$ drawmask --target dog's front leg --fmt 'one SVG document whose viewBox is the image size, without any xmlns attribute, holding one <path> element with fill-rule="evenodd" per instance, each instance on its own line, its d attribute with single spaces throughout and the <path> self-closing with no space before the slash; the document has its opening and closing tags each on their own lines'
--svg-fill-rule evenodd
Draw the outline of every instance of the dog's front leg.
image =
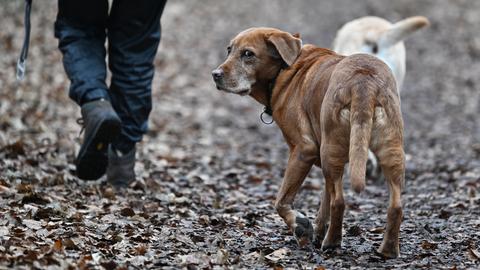
<svg viewBox="0 0 480 270">
<path fill-rule="evenodd" d="M 316 151 L 307 151 L 306 148 L 296 147 L 291 151 L 284 178 L 276 199 L 275 206 L 277 211 L 292 231 L 300 246 L 302 247 L 309 243 L 313 235 L 313 228 L 307 217 L 294 210 L 292 206 L 296 195 L 313 164 L 317 158 Z"/>
</svg>

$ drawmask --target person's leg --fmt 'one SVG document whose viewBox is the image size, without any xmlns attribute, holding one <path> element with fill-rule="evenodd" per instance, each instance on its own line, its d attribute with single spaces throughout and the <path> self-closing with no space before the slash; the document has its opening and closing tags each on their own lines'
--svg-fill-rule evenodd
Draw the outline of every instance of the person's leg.
<svg viewBox="0 0 480 270">
<path fill-rule="evenodd" d="M 147 125 L 148 117 L 152 107 L 151 100 L 151 90 L 154 71 L 153 63 L 160 40 L 160 18 L 167 0 L 140 0 L 136 1 L 126 0 L 114 0 L 112 6 L 108 24 L 109 56 L 109 66 L 112 73 L 112 79 L 110 89 L 110 96 L 112 104 L 122 121 L 122 131 L 120 136 L 113 144 L 114 148 L 124 153 L 128 153 L 147 131 Z"/>
<path fill-rule="evenodd" d="M 59 39 L 59 48 L 63 55 L 63 62 L 65 70 L 71 82 L 69 96 L 80 106 L 87 102 L 98 99 L 109 99 L 108 88 L 105 82 L 106 77 L 105 50 L 106 27 L 108 12 L 108 1 L 104 0 L 84 0 L 80 1 L 58 0 L 58 13 L 55 25 L 55 37 Z"/>
<path fill-rule="evenodd" d="M 120 120 L 108 101 L 110 99 L 105 81 L 106 73 L 105 55 L 106 55 L 105 47 L 106 27 L 108 11 L 108 2 L 104 0 L 92 0 L 76 1 L 58 0 L 58 15 L 55 24 L 55 35 L 59 40 L 59 47 L 63 55 L 64 67 L 71 83 L 69 96 L 80 106 L 85 130 L 83 142 L 75 162 L 76 166 L 76 173 L 79 178 L 86 180 L 95 180 L 102 176 L 105 172 L 108 160 L 107 153 L 108 145 L 120 134 Z"/>
<path fill-rule="evenodd" d="M 136 1 L 124 0 L 114 0 L 112 6 L 108 24 L 109 56 L 109 67 L 112 73 L 112 79 L 110 89 L 110 96 L 112 104 L 122 121 L 122 128 L 121 135 L 113 143 L 109 151 L 109 164 L 107 170 L 107 180 L 117 186 L 124 186 L 135 179 L 134 167 L 135 161 L 135 144 L 140 141 L 147 130 L 148 117 L 152 107 L 151 89 L 154 70 L 153 62 L 160 42 L 160 18 L 167 0 L 140 0 Z"/>
</svg>

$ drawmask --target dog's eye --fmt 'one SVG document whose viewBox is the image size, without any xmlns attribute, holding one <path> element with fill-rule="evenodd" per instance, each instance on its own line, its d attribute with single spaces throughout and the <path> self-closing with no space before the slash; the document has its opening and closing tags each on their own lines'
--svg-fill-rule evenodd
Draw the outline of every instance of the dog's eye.
<svg viewBox="0 0 480 270">
<path fill-rule="evenodd" d="M 228 46 L 227 49 L 227 54 L 228 56 L 231 52 L 231 46 Z"/>
<path fill-rule="evenodd" d="M 378 52 L 378 44 L 377 43 L 373 43 L 372 46 L 372 52 L 375 54 L 379 53 Z"/>
<path fill-rule="evenodd" d="M 367 40 L 365 44 L 369 50 L 372 52 L 370 53 L 377 54 L 379 50 L 379 48 L 377 42 L 373 41 L 371 41 Z"/>
<path fill-rule="evenodd" d="M 247 58 L 250 58 L 254 56 L 254 53 L 253 52 L 249 50 L 245 50 L 242 55 L 243 56 Z"/>
</svg>

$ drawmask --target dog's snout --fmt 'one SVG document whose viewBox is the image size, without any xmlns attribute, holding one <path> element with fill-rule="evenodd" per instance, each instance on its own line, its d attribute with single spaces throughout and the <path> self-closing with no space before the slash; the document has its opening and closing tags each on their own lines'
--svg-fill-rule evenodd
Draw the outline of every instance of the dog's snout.
<svg viewBox="0 0 480 270">
<path fill-rule="evenodd" d="M 216 69 L 212 71 L 212 75 L 214 80 L 217 81 L 223 78 L 224 74 L 223 70 L 219 68 L 217 69 Z"/>
</svg>

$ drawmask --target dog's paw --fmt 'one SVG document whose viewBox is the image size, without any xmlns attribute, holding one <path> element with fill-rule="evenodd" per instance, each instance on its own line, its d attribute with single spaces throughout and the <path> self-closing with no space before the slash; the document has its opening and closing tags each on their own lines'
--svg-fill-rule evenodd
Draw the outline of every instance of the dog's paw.
<svg viewBox="0 0 480 270">
<path fill-rule="evenodd" d="M 313 245 L 317 248 L 321 248 L 322 247 L 322 243 L 324 239 L 328 228 L 328 224 L 326 224 L 322 226 L 317 226 L 315 229 L 315 236 L 313 241 Z"/>
<path fill-rule="evenodd" d="M 309 218 L 297 216 L 295 221 L 296 223 L 295 229 L 294 231 L 294 235 L 300 247 L 304 247 L 309 244 L 313 236 L 313 229 L 312 225 L 308 219 Z"/>
<path fill-rule="evenodd" d="M 329 235 L 327 232 L 327 235 L 323 241 L 322 244 L 322 249 L 323 251 L 336 250 L 340 248 L 341 246 L 342 239 L 341 235 L 334 237 L 336 236 Z"/>
<path fill-rule="evenodd" d="M 324 240 L 321 246 L 322 250 L 325 251 L 336 251 L 341 248 L 341 241 L 337 242 L 328 242 Z"/>
<path fill-rule="evenodd" d="M 313 246 L 318 249 L 320 249 L 322 247 L 322 243 L 323 239 L 318 237 L 319 236 L 315 236 L 313 242 Z"/>
<path fill-rule="evenodd" d="M 399 255 L 399 247 L 397 246 L 385 247 L 387 246 L 382 244 L 378 250 L 377 251 L 378 254 L 383 257 L 387 259 L 393 259 L 398 257 Z"/>
</svg>

